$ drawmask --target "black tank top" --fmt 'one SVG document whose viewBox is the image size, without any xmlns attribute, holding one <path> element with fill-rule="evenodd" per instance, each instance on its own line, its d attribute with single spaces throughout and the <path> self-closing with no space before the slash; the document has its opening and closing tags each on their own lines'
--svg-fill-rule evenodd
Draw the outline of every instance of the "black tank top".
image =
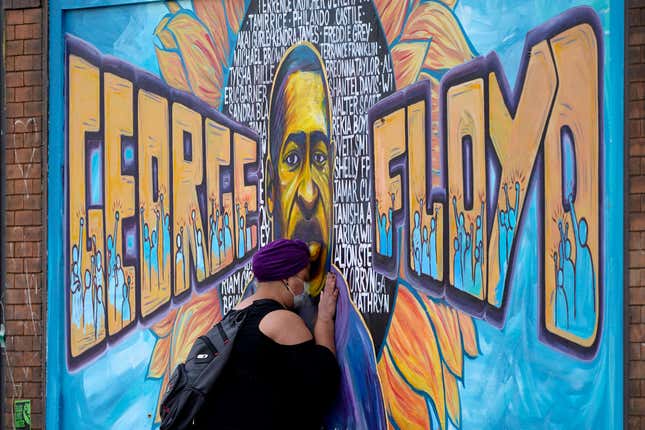
<svg viewBox="0 0 645 430">
<path fill-rule="evenodd" d="M 334 356 L 329 349 L 318 345 L 312 340 L 296 345 L 282 345 L 275 342 L 260 331 L 259 326 L 261 321 L 268 313 L 285 308 L 275 300 L 264 299 L 255 301 L 249 306 L 247 316 L 237 335 L 230 358 L 219 380 L 207 399 L 206 403 L 196 421 L 200 429 L 321 429 L 323 416 L 336 396 L 340 375 L 339 368 Z"/>
</svg>

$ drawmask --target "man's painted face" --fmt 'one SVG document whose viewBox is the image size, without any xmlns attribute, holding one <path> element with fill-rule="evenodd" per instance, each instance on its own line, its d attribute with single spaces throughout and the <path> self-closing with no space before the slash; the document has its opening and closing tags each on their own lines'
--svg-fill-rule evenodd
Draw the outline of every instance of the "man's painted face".
<svg viewBox="0 0 645 430">
<path fill-rule="evenodd" d="M 302 240 L 308 243 L 312 257 L 310 281 L 310 295 L 317 296 L 323 285 L 331 235 L 332 209 L 332 153 L 329 136 L 330 120 L 327 115 L 327 97 L 320 74 L 313 72 L 297 72 L 289 77 L 285 89 L 284 124 L 280 150 L 276 160 L 271 161 L 275 169 L 274 188 L 275 194 L 274 227 L 278 236 Z"/>
</svg>

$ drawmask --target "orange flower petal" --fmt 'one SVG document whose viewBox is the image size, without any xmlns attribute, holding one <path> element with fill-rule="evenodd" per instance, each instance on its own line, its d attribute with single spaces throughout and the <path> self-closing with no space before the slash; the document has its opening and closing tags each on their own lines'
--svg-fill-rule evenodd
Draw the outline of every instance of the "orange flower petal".
<svg viewBox="0 0 645 430">
<path fill-rule="evenodd" d="M 217 296 L 217 289 L 215 288 L 201 295 L 193 296 L 190 301 L 180 308 L 172 334 L 172 355 L 170 358 L 170 369 L 172 370 L 179 363 L 185 361 L 188 354 L 195 341 L 199 336 L 203 335 L 218 322 L 221 318 L 219 303 Z"/>
<path fill-rule="evenodd" d="M 189 13 L 182 9 L 171 18 L 165 27 L 174 37 L 182 58 L 188 80 L 193 93 L 210 105 L 215 107 L 219 106 L 223 74 L 224 59 L 221 50 L 217 50 L 207 30 L 202 23 Z"/>
<path fill-rule="evenodd" d="M 466 353 L 469 357 L 473 358 L 478 356 L 479 354 L 477 337 L 473 319 L 469 316 L 464 313 L 458 311 L 459 323 L 462 335 L 463 346 Z"/>
<path fill-rule="evenodd" d="M 148 377 L 153 378 L 160 378 L 167 372 L 170 352 L 171 339 L 168 337 L 157 339 L 152 355 L 148 371 Z"/>
<path fill-rule="evenodd" d="M 184 91 L 190 91 L 190 87 L 184 72 L 183 64 L 180 56 L 176 52 L 163 50 L 155 46 L 156 55 L 161 73 L 167 84 L 174 88 Z"/>
<path fill-rule="evenodd" d="M 441 70 L 448 69 L 472 59 L 473 55 L 462 30 L 456 18 L 450 9 L 443 4 L 436 2 L 429 2 L 418 5 L 411 13 L 401 37 L 401 41 L 418 40 L 431 40 L 431 44 L 424 62 L 424 67 L 433 70 Z"/>
<path fill-rule="evenodd" d="M 390 350 L 393 362 L 410 385 L 416 389 L 426 393 L 434 403 L 441 426 L 441 428 L 445 428 L 446 415 L 441 360 L 439 353 L 439 346 L 430 321 L 427 317 L 423 306 L 411 292 L 404 286 L 400 284 L 397 296 L 395 308 L 387 338 L 386 343 Z"/>
<path fill-rule="evenodd" d="M 225 63 L 228 56 L 229 50 L 228 31 L 224 6 L 221 0 L 213 1 L 193 1 L 193 8 L 196 14 L 202 21 L 210 33 L 217 56 L 223 68 L 227 66 Z"/>
<path fill-rule="evenodd" d="M 443 376 L 444 380 L 445 394 L 447 412 L 450 419 L 456 428 L 460 428 L 460 422 L 461 418 L 460 411 L 460 403 L 459 390 L 455 376 L 444 366 Z"/>
<path fill-rule="evenodd" d="M 459 320 L 456 311 L 443 304 L 437 303 L 426 297 L 422 297 L 429 314 L 437 336 L 442 357 L 445 363 L 448 367 L 456 376 L 461 377 L 463 373 L 463 352 L 461 334 L 459 327 Z"/>
<path fill-rule="evenodd" d="M 181 9 L 181 6 L 175 1 L 168 1 L 167 0 L 166 5 L 168 9 L 171 13 L 175 13 Z"/>
<path fill-rule="evenodd" d="M 226 10 L 229 24 L 233 32 L 236 33 L 239 31 L 241 23 L 244 17 L 245 11 L 245 0 L 224 0 Z"/>
<path fill-rule="evenodd" d="M 374 4 L 378 12 L 388 44 L 391 44 L 394 39 L 400 34 L 410 3 L 410 0 L 395 1 L 387 0 L 374 0 Z M 415 6 L 419 2 L 415 0 L 414 2 Z"/>
<path fill-rule="evenodd" d="M 455 7 L 458 1 L 459 0 L 438 0 L 440 1 L 447 6 L 452 9 Z"/>
<path fill-rule="evenodd" d="M 155 29 L 154 34 L 159 40 L 164 48 L 169 49 L 177 49 L 177 46 L 173 37 L 171 33 L 165 29 L 166 25 L 170 19 L 171 15 L 164 16 Z"/>
<path fill-rule="evenodd" d="M 165 337 L 169 334 L 173 327 L 175 318 L 177 314 L 177 309 L 174 309 L 169 312 L 159 321 L 152 326 L 151 329 L 157 337 Z"/>
<path fill-rule="evenodd" d="M 413 83 L 417 80 L 420 71 L 429 46 L 429 41 L 413 41 L 407 42 L 397 43 L 391 50 L 392 61 L 394 68 L 395 79 L 397 88 L 401 89 Z"/>
<path fill-rule="evenodd" d="M 389 349 L 385 346 L 378 364 L 377 368 L 382 384 L 383 395 L 386 408 L 386 413 L 396 424 L 401 429 L 430 429 L 430 421 L 426 403 L 423 397 L 415 393 L 411 388 L 401 377 L 397 372 L 392 362 Z M 388 419 L 388 429 L 393 427 Z"/>
</svg>

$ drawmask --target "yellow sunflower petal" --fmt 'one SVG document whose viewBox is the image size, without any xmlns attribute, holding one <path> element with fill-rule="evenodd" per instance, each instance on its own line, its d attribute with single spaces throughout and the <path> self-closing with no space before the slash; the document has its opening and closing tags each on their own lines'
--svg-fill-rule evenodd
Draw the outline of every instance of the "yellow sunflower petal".
<svg viewBox="0 0 645 430">
<path fill-rule="evenodd" d="M 185 360 L 192 346 L 197 338 L 204 334 L 218 322 L 221 318 L 217 289 L 213 289 L 199 296 L 194 296 L 184 305 L 180 308 L 172 334 L 172 341 L 170 363 L 171 371 L 179 363 Z"/>
<path fill-rule="evenodd" d="M 441 361 L 439 353 L 439 346 L 430 321 L 426 316 L 423 306 L 411 292 L 404 286 L 400 284 L 397 296 L 396 304 L 386 342 L 391 354 L 393 362 L 410 385 L 416 389 L 426 393 L 434 403 L 441 426 L 441 428 L 445 428 L 446 416 Z"/>
<path fill-rule="evenodd" d="M 449 418 L 455 426 L 455 427 L 460 428 L 460 403 L 459 390 L 455 376 L 444 366 L 444 370 L 443 374 L 445 390 L 446 406 Z"/>
<path fill-rule="evenodd" d="M 395 369 L 391 359 L 389 349 L 386 347 L 383 351 L 379 362 L 377 368 L 382 384 L 383 396 L 386 408 L 386 413 L 396 424 L 401 429 L 430 429 L 430 424 L 429 415 L 425 401 L 422 396 L 415 393 L 411 388 L 400 376 Z M 392 428 L 391 424 L 388 419 L 388 428 Z"/>
<path fill-rule="evenodd" d="M 400 34 L 407 12 L 409 6 L 411 2 L 410 0 L 401 1 L 381 0 L 374 0 L 374 4 L 378 12 L 388 44 L 391 44 L 394 39 Z M 416 5 L 418 0 L 412 2 Z"/>
<path fill-rule="evenodd" d="M 439 1 L 447 6 L 452 9 L 455 7 L 458 1 L 459 0 L 439 0 Z"/>
<path fill-rule="evenodd" d="M 227 66 L 224 63 L 228 56 L 229 50 L 228 31 L 226 23 L 226 15 L 224 10 L 224 6 L 221 0 L 215 1 L 197 1 L 193 2 L 193 8 L 196 14 L 202 21 L 208 30 L 212 38 L 213 44 L 217 56 L 223 67 Z"/>
<path fill-rule="evenodd" d="M 181 10 L 168 21 L 166 28 L 174 37 L 182 58 L 189 84 L 194 94 L 212 106 L 218 107 L 220 98 L 223 76 L 224 59 L 221 54 L 221 50 L 217 50 L 207 30 L 203 24 L 186 11 Z"/>
<path fill-rule="evenodd" d="M 234 33 L 236 33 L 239 31 L 241 23 L 244 17 L 245 9 L 245 0 L 224 0 L 226 10 L 229 24 Z"/>
<path fill-rule="evenodd" d="M 427 2 L 419 5 L 412 11 L 401 36 L 401 41 L 418 40 L 432 40 L 424 62 L 424 67 L 433 70 L 449 69 L 473 58 L 473 54 L 466 40 L 464 33 L 451 10 L 443 4 L 436 2 Z"/>
<path fill-rule="evenodd" d="M 156 336 L 161 338 L 167 336 L 170 332 L 172 330 L 177 313 L 177 309 L 173 309 L 166 314 L 163 318 L 152 326 L 151 329 L 155 334 Z"/>
<path fill-rule="evenodd" d="M 166 4 L 166 6 L 171 13 L 175 13 L 181 9 L 181 6 L 175 1 L 167 1 Z"/>
<path fill-rule="evenodd" d="M 415 82 L 418 77 L 427 51 L 429 46 L 430 41 L 413 41 L 398 43 L 391 49 L 392 62 L 394 67 L 395 80 L 397 89 L 401 89 Z"/>
<path fill-rule="evenodd" d="M 166 371 L 167 373 L 170 351 L 171 341 L 169 337 L 164 337 L 157 340 L 152 355 L 148 371 L 148 377 L 155 378 L 159 378 L 163 376 Z"/>
<path fill-rule="evenodd" d="M 479 354 L 477 337 L 473 319 L 466 314 L 458 311 L 460 329 L 462 334 L 463 346 L 466 353 L 469 357 L 473 358 L 478 356 Z"/>
<path fill-rule="evenodd" d="M 175 49 L 178 48 L 172 35 L 166 28 L 166 26 L 172 15 L 165 15 L 157 25 L 155 29 L 154 34 L 159 40 L 165 49 Z"/>
<path fill-rule="evenodd" d="M 168 51 L 155 47 L 156 54 L 160 70 L 163 77 L 167 84 L 176 89 L 184 91 L 190 91 L 190 87 L 184 71 L 183 64 L 180 56 L 176 52 Z"/>
<path fill-rule="evenodd" d="M 430 299 L 424 296 L 423 300 L 429 314 L 437 336 L 442 357 L 445 363 L 448 367 L 456 376 L 461 377 L 463 373 L 463 351 L 461 335 L 459 327 L 459 320 L 456 311 L 441 303 L 436 303 Z"/>
</svg>

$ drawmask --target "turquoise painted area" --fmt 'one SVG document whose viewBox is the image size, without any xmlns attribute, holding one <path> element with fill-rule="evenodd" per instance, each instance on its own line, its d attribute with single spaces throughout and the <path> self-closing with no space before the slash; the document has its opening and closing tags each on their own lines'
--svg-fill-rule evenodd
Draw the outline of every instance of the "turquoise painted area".
<svg viewBox="0 0 645 430">
<path fill-rule="evenodd" d="M 605 200 L 602 205 L 605 224 L 603 282 L 605 286 L 603 334 L 596 357 L 589 361 L 582 361 L 555 350 L 538 339 L 538 288 L 533 274 L 537 272 L 537 196 L 534 186 L 529 193 L 525 218 L 519 231 L 515 265 L 523 269 L 515 272 L 506 323 L 502 330 L 481 321 L 476 321 L 481 357 L 465 361 L 465 382 L 461 390 L 462 429 L 532 429 L 563 428 L 621 428 L 623 412 L 623 213 L 623 33 L 624 29 L 623 2 L 604 0 L 587 1 L 517 0 L 460 0 L 455 13 L 473 46 L 480 55 L 495 51 L 503 64 L 510 86 L 514 86 L 527 32 L 574 5 L 591 5 L 599 15 L 604 33 L 604 104 L 603 143 Z M 109 347 L 109 351 L 76 372 L 67 371 L 64 298 L 62 289 L 48 288 L 47 427 L 53 429 L 111 428 L 138 429 L 155 428 L 152 423 L 161 381 L 146 378 L 155 337 L 146 327 L 137 327 L 130 336 Z M 63 34 L 70 33 L 90 43 L 102 52 L 159 75 L 154 48 L 154 27 L 169 10 L 161 1 L 96 8 L 117 3 L 104 1 L 83 2 L 67 0 L 61 4 L 52 4 L 50 20 L 50 130 L 49 173 L 48 285 L 64 285 L 63 224 L 64 186 L 61 173 L 65 156 L 63 129 Z M 101 187 L 91 190 L 92 199 L 99 197 Z M 127 246 L 135 246 L 132 237 Z"/>
</svg>

